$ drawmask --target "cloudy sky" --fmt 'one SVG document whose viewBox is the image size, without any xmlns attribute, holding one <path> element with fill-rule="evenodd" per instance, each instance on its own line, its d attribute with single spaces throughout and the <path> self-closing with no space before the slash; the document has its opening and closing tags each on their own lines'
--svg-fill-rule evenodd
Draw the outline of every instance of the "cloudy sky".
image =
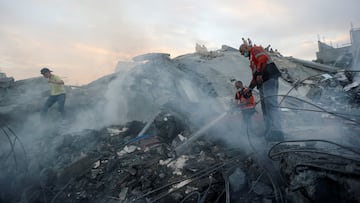
<svg viewBox="0 0 360 203">
<path fill-rule="evenodd" d="M 242 37 L 250 37 L 254 43 L 266 46 L 270 44 L 274 49 L 278 49 L 283 55 L 311 60 L 316 58 L 317 44 L 318 39 L 339 48 L 350 42 L 349 31 L 352 23 L 355 28 L 360 27 L 360 0 L 255 0 L 124 0 L 0 0 L 0 71 L 4 72 L 9 76 L 13 76 L 16 80 L 39 76 L 39 69 L 44 66 L 50 67 L 57 74 L 63 77 L 67 84 L 85 84 L 114 71 L 117 61 L 129 61 L 133 57 L 141 54 L 153 52 L 161 52 L 170 53 L 172 58 L 183 54 L 195 52 L 195 43 L 203 44 L 210 50 L 219 49 L 224 44 L 238 48 Z"/>
</svg>

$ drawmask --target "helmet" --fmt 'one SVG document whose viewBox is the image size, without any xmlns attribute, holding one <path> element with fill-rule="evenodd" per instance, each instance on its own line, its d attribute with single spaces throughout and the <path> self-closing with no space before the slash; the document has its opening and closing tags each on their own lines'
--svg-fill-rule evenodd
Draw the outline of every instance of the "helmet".
<svg viewBox="0 0 360 203">
<path fill-rule="evenodd" d="M 52 72 L 52 71 L 45 67 L 41 69 L 40 73 L 43 74 L 47 73 L 48 72 Z"/>
</svg>

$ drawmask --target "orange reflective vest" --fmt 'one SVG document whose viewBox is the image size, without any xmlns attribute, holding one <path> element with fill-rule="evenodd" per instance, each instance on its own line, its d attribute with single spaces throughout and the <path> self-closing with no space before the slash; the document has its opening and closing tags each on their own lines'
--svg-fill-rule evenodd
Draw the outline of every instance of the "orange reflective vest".
<svg viewBox="0 0 360 203">
<path fill-rule="evenodd" d="M 236 92 L 235 97 L 236 105 L 240 106 L 240 107 L 242 110 L 251 108 L 255 108 L 255 101 L 254 97 L 251 93 L 251 91 L 248 92 L 247 95 L 244 95 L 243 93 L 245 89 L 244 87 L 241 91 Z"/>
<path fill-rule="evenodd" d="M 270 78 L 276 78 L 280 76 L 281 74 L 277 67 L 276 66 L 273 62 L 271 58 L 265 51 L 261 46 L 255 46 L 251 48 L 250 49 L 250 67 L 252 71 L 252 79 L 249 86 L 252 90 L 255 86 L 259 87 L 256 82 L 256 77 L 261 74 L 264 83 L 266 81 Z"/>
<path fill-rule="evenodd" d="M 250 49 L 250 66 L 254 75 L 255 72 L 261 73 L 264 69 L 267 63 L 268 63 L 272 60 L 270 58 L 262 47 L 258 46 L 255 46 Z"/>
</svg>

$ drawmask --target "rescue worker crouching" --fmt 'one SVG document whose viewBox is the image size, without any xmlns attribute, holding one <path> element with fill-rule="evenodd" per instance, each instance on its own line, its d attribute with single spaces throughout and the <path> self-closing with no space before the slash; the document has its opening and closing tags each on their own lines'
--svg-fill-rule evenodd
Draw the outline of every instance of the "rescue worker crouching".
<svg viewBox="0 0 360 203">
<path fill-rule="evenodd" d="M 250 89 L 244 87 L 242 81 L 236 81 L 235 84 L 235 88 L 237 91 L 235 95 L 235 103 L 234 105 L 240 109 L 242 113 L 243 118 L 243 122 L 249 126 L 251 129 L 252 125 L 252 115 L 256 112 L 255 107 L 255 100 Z"/>
</svg>

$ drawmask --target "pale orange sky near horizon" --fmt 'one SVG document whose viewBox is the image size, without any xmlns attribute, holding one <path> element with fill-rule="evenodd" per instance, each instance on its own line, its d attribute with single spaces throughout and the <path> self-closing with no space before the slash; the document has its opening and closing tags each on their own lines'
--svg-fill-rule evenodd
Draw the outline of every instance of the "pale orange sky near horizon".
<svg viewBox="0 0 360 203">
<path fill-rule="evenodd" d="M 74 1 L 19 0 L 0 0 L 0 70 L 13 77 L 17 80 L 40 76 L 39 71 L 41 67 L 47 66 L 64 79 L 67 84 L 80 85 L 88 83 L 114 71 L 118 61 L 128 61 L 137 55 L 155 52 L 170 53 L 172 58 L 180 55 L 194 52 L 196 43 L 203 44 L 210 50 L 220 49 L 223 44 L 238 48 L 241 43 L 241 37 L 250 37 L 254 43 L 266 46 L 270 44 L 284 55 L 310 60 L 316 59 L 317 43 L 318 38 L 336 47 L 345 45 L 350 42 L 349 32 L 351 23 L 356 27 L 360 27 L 360 1 L 356 0 L 333 1 L 323 0 L 313 1 L 307 0 L 299 2 L 283 0 L 268 1 L 264 0 L 253 1 L 233 0 L 216 1 L 202 0 L 167 1 L 161 0 L 144 1 L 138 0 L 109 0 L 105 1 L 87 0 Z"/>
</svg>

